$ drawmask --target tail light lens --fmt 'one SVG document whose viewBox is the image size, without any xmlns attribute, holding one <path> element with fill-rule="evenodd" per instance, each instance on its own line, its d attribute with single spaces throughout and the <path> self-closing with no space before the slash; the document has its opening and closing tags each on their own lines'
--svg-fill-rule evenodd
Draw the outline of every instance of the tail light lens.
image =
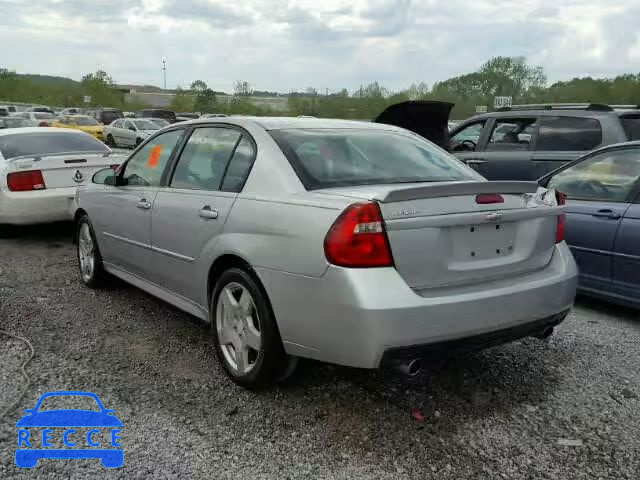
<svg viewBox="0 0 640 480">
<path fill-rule="evenodd" d="M 565 240 L 565 234 L 566 214 L 561 212 L 557 219 L 556 242 L 557 244 Z M 556 191 L 556 198 L 558 206 L 564 206 L 566 203 L 566 195 L 561 192 Z"/>
<path fill-rule="evenodd" d="M 41 190 L 46 188 L 41 170 L 32 170 L 30 171 L 25 171 L 9 173 L 7 176 L 7 183 L 9 191 L 24 191 Z"/>
<path fill-rule="evenodd" d="M 376 202 L 354 204 L 345 209 L 336 220 L 325 237 L 324 248 L 326 257 L 329 262 L 337 266 L 362 268 L 369 267 L 387 267 L 393 265 L 393 260 L 380 209 Z"/>
<path fill-rule="evenodd" d="M 489 204 L 504 203 L 504 198 L 499 194 L 480 194 L 476 196 L 476 204 Z"/>
<path fill-rule="evenodd" d="M 40 127 L 47 127 L 49 126 L 47 122 L 43 121 L 42 121 L 37 125 Z"/>
</svg>

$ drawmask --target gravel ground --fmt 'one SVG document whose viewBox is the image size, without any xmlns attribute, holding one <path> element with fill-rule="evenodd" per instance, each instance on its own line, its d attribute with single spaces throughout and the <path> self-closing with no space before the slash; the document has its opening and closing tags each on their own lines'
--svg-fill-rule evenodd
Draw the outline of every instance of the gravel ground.
<svg viewBox="0 0 640 480">
<path fill-rule="evenodd" d="M 640 478 L 640 324 L 637 313 L 602 303 L 580 300 L 565 325 L 548 341 L 529 339 L 434 365 L 416 379 L 402 379 L 394 372 L 368 372 L 305 361 L 289 384 L 258 393 L 247 392 L 229 382 L 215 360 L 206 325 L 123 283 L 95 292 L 84 287 L 78 277 L 74 250 L 62 225 L 63 234 L 56 228 L 32 230 L 18 240 L 0 240 L 0 300 L 3 306 L 0 328 L 30 339 L 36 352 L 27 368 L 32 384 L 22 401 L 0 421 L 0 478 L 20 477 L 57 478 L 204 478 L 445 479 Z M 20 470 L 12 463 L 17 433 L 15 425 L 24 408 L 31 408 L 42 393 L 54 390 L 85 390 L 97 393 L 107 408 L 113 408 L 123 423 L 124 468 L 106 471 L 97 460 L 42 460 L 34 470 Z M 16 398 L 23 385 L 18 369 L 30 352 L 23 342 L 0 335 L 0 412 Z"/>
</svg>

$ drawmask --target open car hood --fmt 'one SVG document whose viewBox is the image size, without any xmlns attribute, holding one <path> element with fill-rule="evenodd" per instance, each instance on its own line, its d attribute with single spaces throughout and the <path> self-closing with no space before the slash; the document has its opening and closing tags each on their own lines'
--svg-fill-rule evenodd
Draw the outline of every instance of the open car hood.
<svg viewBox="0 0 640 480">
<path fill-rule="evenodd" d="M 418 134 L 434 143 L 442 148 L 447 149 L 449 141 L 448 130 L 448 122 L 453 103 L 436 101 L 407 101 L 396 104 L 390 106 L 381 113 L 378 117 L 374 119 L 374 122 L 388 124 L 404 128 Z"/>
</svg>

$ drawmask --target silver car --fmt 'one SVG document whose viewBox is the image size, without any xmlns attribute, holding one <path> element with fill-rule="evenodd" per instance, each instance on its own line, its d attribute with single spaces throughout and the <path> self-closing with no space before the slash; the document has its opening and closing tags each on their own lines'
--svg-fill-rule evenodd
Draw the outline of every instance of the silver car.
<svg viewBox="0 0 640 480">
<path fill-rule="evenodd" d="M 104 127 L 104 135 L 105 143 L 111 147 L 136 147 L 160 128 L 156 123 L 147 119 L 125 118 L 115 120 L 109 125 Z"/>
<path fill-rule="evenodd" d="M 218 356 L 229 376 L 242 386 L 253 387 L 267 384 L 289 374 L 298 356 L 365 369 L 396 365 L 411 374 L 419 372 L 424 358 L 493 345 L 528 336 L 547 337 L 566 316 L 574 300 L 577 275 L 575 263 L 565 242 L 562 196 L 529 182 L 488 182 L 457 159 L 417 135 L 390 125 L 323 119 L 226 117 L 174 124 L 150 137 L 115 173 L 107 169 L 96 174 L 93 185 L 78 190 L 75 219 L 80 276 L 89 287 L 96 287 L 110 273 L 210 323 Z"/>
</svg>

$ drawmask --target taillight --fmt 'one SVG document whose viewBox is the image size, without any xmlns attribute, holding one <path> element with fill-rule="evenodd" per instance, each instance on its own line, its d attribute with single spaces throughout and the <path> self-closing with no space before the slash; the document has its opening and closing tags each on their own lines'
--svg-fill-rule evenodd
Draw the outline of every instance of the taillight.
<svg viewBox="0 0 640 480">
<path fill-rule="evenodd" d="M 338 217 L 326 235 L 324 243 L 325 254 L 328 261 L 333 264 L 345 267 L 385 267 L 393 265 L 393 260 L 380 209 L 377 203 L 370 202 L 350 205 Z"/>
<path fill-rule="evenodd" d="M 565 231 L 566 217 L 565 213 L 561 213 L 558 217 L 557 220 L 556 239 L 556 243 L 559 243 L 565 240 Z M 561 192 L 556 191 L 556 200 L 558 206 L 564 206 L 566 203 L 566 195 Z"/>
<path fill-rule="evenodd" d="M 49 126 L 47 122 L 43 121 L 42 121 L 37 125 L 40 127 L 47 127 Z"/>
<path fill-rule="evenodd" d="M 24 191 L 41 190 L 46 188 L 41 170 L 32 170 L 30 171 L 24 171 L 9 173 L 7 176 L 7 183 L 9 191 Z"/>
<path fill-rule="evenodd" d="M 478 194 L 476 197 L 476 204 L 489 204 L 504 203 L 504 198 L 499 194 Z"/>
</svg>

